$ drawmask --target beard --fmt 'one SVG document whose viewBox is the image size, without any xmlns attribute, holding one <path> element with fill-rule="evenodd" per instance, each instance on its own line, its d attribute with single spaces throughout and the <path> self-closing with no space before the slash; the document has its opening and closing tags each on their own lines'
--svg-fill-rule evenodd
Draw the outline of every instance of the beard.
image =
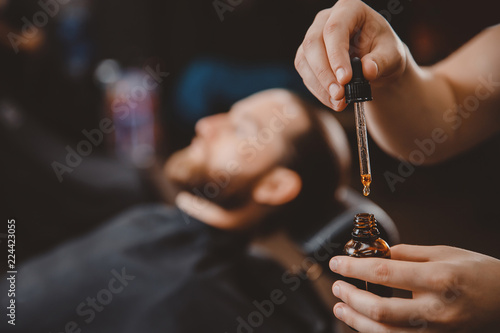
<svg viewBox="0 0 500 333">
<path fill-rule="evenodd" d="M 205 158 L 194 157 L 189 147 L 175 153 L 167 160 L 165 168 L 167 178 L 179 191 L 186 191 L 192 194 L 214 203 L 227 210 L 233 210 L 241 207 L 247 204 L 251 199 L 251 195 L 253 187 L 257 180 L 257 176 L 252 178 L 238 174 L 231 175 L 223 170 L 213 171 L 208 169 Z"/>
<path fill-rule="evenodd" d="M 207 173 L 203 161 L 196 159 L 190 154 L 189 147 L 187 147 L 175 153 L 167 160 L 165 168 L 167 178 L 170 181 L 181 190 L 185 191 L 189 191 L 189 188 L 195 188 L 206 182 L 206 177 Z"/>
</svg>

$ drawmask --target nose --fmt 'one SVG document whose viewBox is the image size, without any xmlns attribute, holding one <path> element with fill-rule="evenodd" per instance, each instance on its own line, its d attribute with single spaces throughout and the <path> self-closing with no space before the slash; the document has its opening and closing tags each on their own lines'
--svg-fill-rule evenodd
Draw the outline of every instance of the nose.
<svg viewBox="0 0 500 333">
<path fill-rule="evenodd" d="M 215 114 L 217 115 L 208 116 L 198 120 L 195 126 L 195 131 L 197 135 L 201 137 L 208 138 L 214 137 L 217 133 L 221 131 L 223 127 L 224 121 L 227 116 L 226 114 Z"/>
</svg>

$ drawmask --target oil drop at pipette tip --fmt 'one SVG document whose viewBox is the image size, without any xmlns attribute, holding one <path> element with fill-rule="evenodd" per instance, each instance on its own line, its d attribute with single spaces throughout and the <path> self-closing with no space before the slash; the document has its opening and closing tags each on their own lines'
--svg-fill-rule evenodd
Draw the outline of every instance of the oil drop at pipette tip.
<svg viewBox="0 0 500 333">
<path fill-rule="evenodd" d="M 363 189 L 363 194 L 364 196 L 368 196 L 370 193 L 370 188 L 369 186 L 365 186 Z"/>
<path fill-rule="evenodd" d="M 361 176 L 361 181 L 364 187 L 363 190 L 363 194 L 364 196 L 368 196 L 370 193 L 371 175 L 367 174 L 365 174 Z"/>
</svg>

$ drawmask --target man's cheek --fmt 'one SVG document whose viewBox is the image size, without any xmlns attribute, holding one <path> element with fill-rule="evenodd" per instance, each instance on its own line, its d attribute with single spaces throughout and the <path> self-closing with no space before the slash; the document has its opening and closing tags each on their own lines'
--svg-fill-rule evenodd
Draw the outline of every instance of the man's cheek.
<svg viewBox="0 0 500 333">
<path fill-rule="evenodd" d="M 215 182 L 219 187 L 223 188 L 227 187 L 233 178 L 241 175 L 244 171 L 246 162 L 241 157 L 235 146 L 219 145 L 212 151 L 213 153 L 207 163 L 208 174 L 211 180 Z"/>
<path fill-rule="evenodd" d="M 223 170 L 229 172 L 228 168 L 228 164 L 230 164 L 229 166 L 234 169 L 236 167 L 229 162 L 233 161 L 238 161 L 238 164 L 241 164 L 240 159 L 241 157 L 233 143 L 229 138 L 227 141 L 221 144 L 210 147 L 210 153 L 205 162 L 207 167 L 212 173 L 217 172 Z M 231 143 L 232 145 L 226 144 Z"/>
<path fill-rule="evenodd" d="M 239 142 L 236 151 L 239 157 L 238 160 L 241 159 L 248 163 L 252 162 L 257 156 L 257 149 L 253 146 L 246 140 Z"/>
</svg>

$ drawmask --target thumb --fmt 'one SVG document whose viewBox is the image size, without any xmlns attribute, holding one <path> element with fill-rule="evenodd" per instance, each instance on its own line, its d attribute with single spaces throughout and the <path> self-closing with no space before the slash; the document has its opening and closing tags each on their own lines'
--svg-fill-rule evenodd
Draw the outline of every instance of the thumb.
<svg viewBox="0 0 500 333">
<path fill-rule="evenodd" d="M 373 50 L 372 50 L 367 54 L 362 57 L 363 74 L 368 81 L 375 81 L 379 79 L 394 78 L 402 74 L 406 67 L 406 52 L 404 44 L 398 39 L 395 41 L 388 41 L 381 43 L 377 43 Z"/>
</svg>

